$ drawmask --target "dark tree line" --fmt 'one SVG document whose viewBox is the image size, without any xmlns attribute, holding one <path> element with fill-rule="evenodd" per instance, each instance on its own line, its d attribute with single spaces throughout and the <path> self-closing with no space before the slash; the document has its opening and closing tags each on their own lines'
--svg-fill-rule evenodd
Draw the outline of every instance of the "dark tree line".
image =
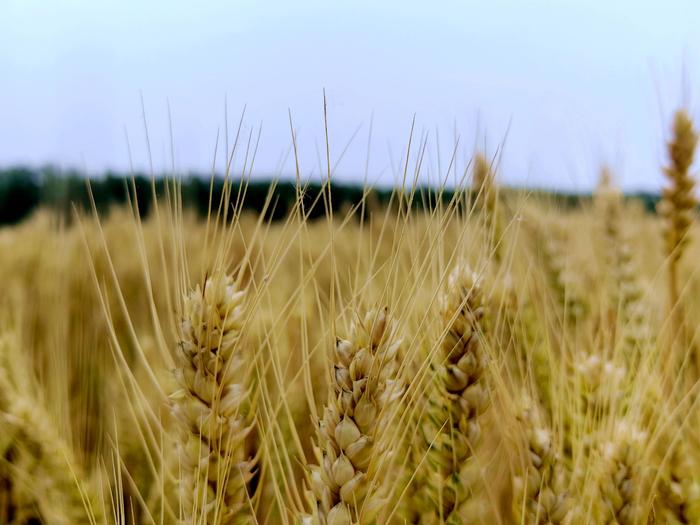
<svg viewBox="0 0 700 525">
<path fill-rule="evenodd" d="M 77 171 L 58 171 L 52 168 L 32 169 L 18 166 L 17 168 L 0 169 L 0 225 L 17 223 L 29 215 L 38 207 L 48 207 L 70 219 L 73 208 L 91 210 L 91 194 L 98 211 L 105 213 L 112 205 L 122 205 L 129 201 L 137 202 L 140 214 L 146 216 L 152 207 L 154 193 L 159 198 L 164 197 L 174 181 L 166 177 L 152 178 L 143 174 L 127 175 L 108 172 L 101 176 L 88 179 Z M 390 189 L 366 189 L 358 185 L 333 183 L 329 192 L 318 182 L 312 182 L 305 186 L 303 194 L 304 212 L 312 219 L 325 216 L 329 203 L 335 213 L 359 204 L 365 194 L 367 207 L 385 205 L 399 201 Z M 242 208 L 260 213 L 264 211 L 268 219 L 275 220 L 285 217 L 292 209 L 297 199 L 298 191 L 293 182 L 262 180 L 247 181 L 241 204 Z M 196 209 L 203 217 L 208 212 L 210 199 L 215 210 L 224 188 L 223 178 L 218 177 L 212 182 L 211 177 L 193 175 L 178 179 L 184 206 Z M 447 204 L 453 197 L 453 192 L 424 187 L 417 189 L 411 198 L 404 196 L 402 205 L 417 209 L 434 206 L 439 201 Z M 559 194 L 530 192 L 553 200 L 565 207 L 577 206 L 582 200 L 590 199 L 590 195 Z M 642 199 L 648 211 L 653 211 L 659 196 L 651 194 L 636 194 L 635 197 Z M 236 203 L 240 182 L 233 180 L 231 202 Z"/>
</svg>

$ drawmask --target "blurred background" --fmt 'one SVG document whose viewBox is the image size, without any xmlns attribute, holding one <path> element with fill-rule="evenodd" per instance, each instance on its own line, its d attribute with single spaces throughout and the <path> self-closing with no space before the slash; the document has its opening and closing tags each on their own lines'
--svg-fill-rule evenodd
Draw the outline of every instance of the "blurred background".
<svg viewBox="0 0 700 525">
<path fill-rule="evenodd" d="M 241 136 L 259 143 L 252 176 L 260 178 L 294 177 L 295 165 L 291 149 L 290 117 L 297 136 L 302 176 L 319 178 L 326 171 L 323 100 L 326 91 L 331 157 L 336 181 L 390 185 L 401 181 L 406 146 L 415 114 L 414 145 L 427 144 L 420 181 L 435 184 L 444 177 L 456 142 L 460 148 L 452 171 L 460 175 L 477 146 L 492 155 L 503 152 L 498 176 L 505 184 L 570 191 L 589 191 L 595 184 L 600 163 L 611 164 L 623 189 L 657 191 L 662 183 L 663 140 L 671 111 L 682 102 L 693 109 L 697 61 L 700 51 L 700 5 L 691 1 L 645 2 L 563 1 L 415 2 L 405 1 L 299 2 L 209 1 L 191 9 L 191 3 L 177 0 L 68 1 L 5 0 L 0 7 L 0 167 L 50 165 L 96 175 L 106 172 L 208 173 L 225 170 L 224 147 L 232 144 L 245 107 Z"/>
</svg>

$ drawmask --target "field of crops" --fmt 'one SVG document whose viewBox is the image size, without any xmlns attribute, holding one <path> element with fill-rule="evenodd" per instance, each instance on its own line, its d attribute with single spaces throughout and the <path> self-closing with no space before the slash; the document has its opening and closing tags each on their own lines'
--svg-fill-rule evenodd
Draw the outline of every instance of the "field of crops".
<svg viewBox="0 0 700 525">
<path fill-rule="evenodd" d="M 267 524 L 468 524 L 700 523 L 699 345 L 700 293 L 700 234 L 695 218 L 692 165 L 697 136 L 687 114 L 679 111 L 670 124 L 664 172 L 668 184 L 656 213 L 648 213 L 639 201 L 624 198 L 605 167 L 593 199 L 566 209 L 540 195 L 500 190 L 497 158 L 475 153 L 463 185 L 447 199 L 407 188 L 381 203 L 369 197 L 335 210 L 326 187 L 310 199 L 302 185 L 285 217 L 273 222 L 240 206 L 246 183 L 227 185 L 204 219 L 181 204 L 179 186 L 173 181 L 142 220 L 135 201 L 104 213 L 76 212 L 67 218 L 42 208 L 21 223 L 0 230 L 0 523 Z M 328 212 L 313 218 L 306 216 L 314 201 Z"/>
</svg>

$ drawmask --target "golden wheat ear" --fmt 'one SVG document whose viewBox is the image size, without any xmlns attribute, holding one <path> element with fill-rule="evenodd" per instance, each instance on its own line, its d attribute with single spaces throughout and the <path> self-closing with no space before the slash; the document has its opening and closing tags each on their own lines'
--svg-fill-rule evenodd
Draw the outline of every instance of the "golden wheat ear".
<svg viewBox="0 0 700 525">
<path fill-rule="evenodd" d="M 669 260 L 669 297 L 671 309 L 675 307 L 679 298 L 677 266 L 688 240 L 688 232 L 693 221 L 697 202 L 694 192 L 695 183 L 689 172 L 693 160 L 698 137 L 692 121 L 687 112 L 680 110 L 675 114 L 673 123 L 672 138 L 668 144 L 669 165 L 663 170 L 669 184 L 663 190 L 662 197 L 658 204 L 657 209 L 664 222 L 665 253 Z"/>
<path fill-rule="evenodd" d="M 222 273 L 215 273 L 205 279 L 204 287 L 198 286 L 185 297 L 180 341 L 177 347 L 178 366 L 175 372 L 181 389 L 171 395 L 173 413 L 180 425 L 179 456 L 179 486 L 182 523 L 198 523 L 217 524 L 254 522 L 246 487 L 253 476 L 254 461 L 246 456 L 245 439 L 252 427 L 246 408 L 249 388 L 241 381 L 245 376 L 240 342 L 245 312 L 245 292 L 237 289 L 232 277 Z"/>
<path fill-rule="evenodd" d="M 687 242 L 687 234 L 694 217 L 694 210 L 697 204 L 694 192 L 695 183 L 690 174 L 689 169 L 693 162 L 698 136 L 692 121 L 687 112 L 680 110 L 675 114 L 673 123 L 672 138 L 668 145 L 669 165 L 663 170 L 669 184 L 663 191 L 662 198 L 658 206 L 658 211 L 665 221 L 664 230 L 666 245 L 666 253 L 674 263 L 681 258 L 684 246 Z M 676 294 L 671 299 L 677 299 Z"/>
<path fill-rule="evenodd" d="M 685 110 L 678 110 L 673 118 L 672 137 L 667 146 L 669 162 L 663 171 L 669 184 L 663 189 L 662 197 L 657 206 L 657 210 L 663 221 L 663 231 L 667 264 L 669 316 L 671 322 L 672 346 L 688 346 L 692 338 L 688 331 L 680 295 L 679 263 L 689 241 L 689 231 L 694 220 L 697 201 L 694 192 L 695 182 L 690 173 L 690 168 L 693 162 L 698 136 L 691 118 Z M 700 355 L 697 355 L 697 349 L 693 349 L 695 366 L 694 379 L 700 376 Z M 677 349 L 673 360 L 678 368 L 684 359 L 685 350 Z"/>
<path fill-rule="evenodd" d="M 385 451 L 381 433 L 385 430 L 382 421 L 391 413 L 390 406 L 396 404 L 401 394 L 401 388 L 396 379 L 399 364 L 397 359 L 400 342 L 386 310 L 368 311 L 362 322 L 354 323 L 349 339 L 336 339 L 331 390 L 319 426 L 316 453 L 318 463 L 311 466 L 311 488 L 316 500 L 315 520 L 324 525 L 372 524 L 387 503 L 383 484 L 375 465 Z"/>
<path fill-rule="evenodd" d="M 443 333 L 435 370 L 435 385 L 427 390 L 426 411 L 419 426 L 422 446 L 418 456 L 426 455 L 425 461 L 420 457 L 417 462 L 423 462 L 423 470 L 418 477 L 413 506 L 423 521 L 430 523 L 443 520 L 447 523 L 457 522 L 486 511 L 479 508 L 485 501 L 477 496 L 477 489 L 482 473 L 474 457 L 481 435 L 480 417 L 489 405 L 489 394 L 484 378 L 488 363 L 483 341 L 484 321 L 486 307 L 478 276 L 466 266 L 457 266 L 448 277 L 447 289 L 441 297 L 440 315 Z"/>
</svg>

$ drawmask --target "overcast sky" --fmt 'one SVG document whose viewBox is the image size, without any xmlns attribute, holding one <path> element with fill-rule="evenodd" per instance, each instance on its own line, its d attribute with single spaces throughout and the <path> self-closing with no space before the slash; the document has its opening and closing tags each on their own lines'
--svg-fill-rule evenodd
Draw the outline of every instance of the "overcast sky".
<svg viewBox="0 0 700 525">
<path fill-rule="evenodd" d="M 625 188 L 659 189 L 668 122 L 675 107 L 684 102 L 697 115 L 700 2 L 688 1 L 465 1 L 239 1 L 119 0 L 1 0 L 0 5 L 0 165 L 51 163 L 63 168 L 75 167 L 95 173 L 108 169 L 128 170 L 130 159 L 139 170 L 149 166 L 141 100 L 144 104 L 154 168 L 158 173 L 171 168 L 168 104 L 172 119 L 175 171 L 210 171 L 218 132 L 223 151 L 227 104 L 230 147 L 244 105 L 244 142 L 262 126 L 254 175 L 294 175 L 288 110 L 296 130 L 302 176 L 317 176 L 326 169 L 322 89 L 327 92 L 331 160 L 338 180 L 368 177 L 372 182 L 391 183 L 399 179 L 412 119 L 415 113 L 414 153 L 422 136 L 428 141 L 421 173 L 425 181 L 444 177 L 457 137 L 460 145 L 456 163 L 458 174 L 476 147 L 494 155 L 504 145 L 500 176 L 506 183 L 586 190 L 594 184 L 599 164 L 611 164 Z"/>
</svg>

